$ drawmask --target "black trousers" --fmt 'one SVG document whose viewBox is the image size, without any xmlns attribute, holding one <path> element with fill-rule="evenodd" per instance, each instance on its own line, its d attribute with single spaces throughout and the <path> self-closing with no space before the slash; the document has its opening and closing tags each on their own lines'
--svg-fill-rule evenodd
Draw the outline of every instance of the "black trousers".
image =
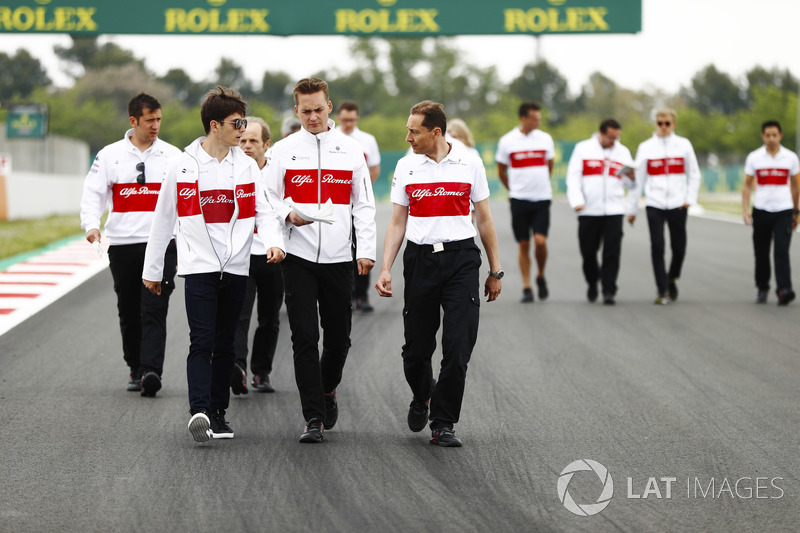
<svg viewBox="0 0 800 533">
<path fill-rule="evenodd" d="M 433 253 L 431 246 L 421 246 L 408 241 L 403 257 L 405 287 L 404 291 L 405 305 L 403 311 L 405 342 L 402 348 L 404 373 L 415 399 L 422 401 L 430 399 L 430 428 L 452 427 L 459 419 L 464 391 L 467 368 L 477 337 L 479 321 L 480 298 L 479 285 L 480 251 L 472 239 L 449 244 L 454 247 Z M 433 388 L 432 356 L 436 348 L 436 335 L 442 319 L 443 310 L 442 350 L 443 354 L 438 380 Z"/>
<path fill-rule="evenodd" d="M 333 391 L 341 382 L 344 365 L 351 345 L 350 336 L 352 312 L 351 307 L 351 296 L 353 288 L 352 262 L 325 264 L 316 263 L 288 254 L 282 263 L 286 305 L 291 331 L 296 382 L 299 390 L 303 415 L 307 422 L 313 418 L 324 419 L 325 411 L 324 394 Z M 320 322 L 323 330 L 322 341 L 323 347 L 321 357 L 319 352 Z"/>
<path fill-rule="evenodd" d="M 283 302 L 284 287 L 280 264 L 267 263 L 267 255 L 251 255 L 249 274 L 242 311 L 237 328 L 235 345 L 236 361 L 243 369 L 247 369 L 249 330 L 254 304 L 257 312 L 257 325 L 254 335 L 250 367 L 253 374 L 266 375 L 271 374 L 280 328 L 280 309 Z"/>
<path fill-rule="evenodd" d="M 770 261 L 770 248 L 774 240 L 774 256 L 776 284 L 779 291 L 785 289 L 792 290 L 790 259 L 789 252 L 792 234 L 792 209 L 778 212 L 769 212 L 754 208 L 752 212 L 753 224 L 753 240 L 755 256 L 755 277 L 756 285 L 759 290 L 769 290 L 771 270 Z"/>
<path fill-rule="evenodd" d="M 191 274 L 185 276 L 185 299 L 187 319 L 190 330 L 190 348 L 187 360 L 187 378 L 191 413 L 202 409 L 224 411 L 228 408 L 230 393 L 230 384 L 235 359 L 234 342 L 237 323 L 240 315 L 248 276 L 244 276 L 214 272 L 210 273 Z"/>
<path fill-rule="evenodd" d="M 623 215 L 610 215 L 608 216 L 578 216 L 579 224 L 578 234 L 580 250 L 583 260 L 583 273 L 589 286 L 596 286 L 600 280 L 603 295 L 615 295 L 617 291 L 617 279 L 619 270 L 623 229 Z M 598 265 L 597 255 L 602 243 L 602 266 Z"/>
<path fill-rule="evenodd" d="M 679 279 L 685 255 L 687 242 L 686 226 L 688 211 L 685 207 L 667 210 L 647 206 L 646 210 L 648 220 L 651 242 L 651 257 L 657 289 L 659 294 L 667 293 L 668 279 Z M 669 228 L 672 256 L 668 273 L 665 266 L 665 250 L 664 227 L 665 223 Z"/>
<path fill-rule="evenodd" d="M 174 239 L 168 245 L 164 259 L 164 276 L 162 282 L 162 293 L 158 296 L 147 290 L 142 281 L 142 276 L 146 243 L 109 246 L 108 255 L 116 295 L 124 359 L 133 374 L 142 370 L 155 372 L 160 376 L 163 371 L 166 337 L 166 322 L 170 295 L 173 291 L 177 265 L 177 253 Z"/>
</svg>

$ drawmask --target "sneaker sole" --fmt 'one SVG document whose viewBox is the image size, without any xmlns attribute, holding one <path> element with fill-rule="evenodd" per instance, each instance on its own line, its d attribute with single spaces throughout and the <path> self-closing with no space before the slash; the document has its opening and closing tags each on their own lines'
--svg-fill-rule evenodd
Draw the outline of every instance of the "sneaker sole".
<svg viewBox="0 0 800 533">
<path fill-rule="evenodd" d="M 210 420 L 206 417 L 194 415 L 189 421 L 188 428 L 192 436 L 196 442 L 205 442 L 210 440 Z"/>
<path fill-rule="evenodd" d="M 299 440 L 300 443 L 319 443 L 323 442 L 324 438 L 321 434 L 319 437 L 318 437 L 311 435 L 307 435 L 309 436 L 301 436 Z"/>
<path fill-rule="evenodd" d="M 435 439 L 431 439 L 429 444 L 436 445 L 443 447 L 462 447 L 462 442 L 460 441 L 456 441 L 449 443 L 443 443 Z"/>
<path fill-rule="evenodd" d="M 144 397 L 155 397 L 157 392 L 161 389 L 162 386 L 160 378 L 154 373 L 149 373 L 142 378 L 142 384 L 141 395 Z"/>
<path fill-rule="evenodd" d="M 209 429 L 210 436 L 211 438 L 216 439 L 232 439 L 234 438 L 234 434 L 233 432 L 225 433 L 216 433 L 210 430 Z"/>
</svg>

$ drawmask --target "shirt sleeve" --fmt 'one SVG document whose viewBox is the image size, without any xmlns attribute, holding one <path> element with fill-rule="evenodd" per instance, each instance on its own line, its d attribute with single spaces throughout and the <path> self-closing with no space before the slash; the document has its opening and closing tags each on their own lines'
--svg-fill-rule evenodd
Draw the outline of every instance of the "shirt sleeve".
<svg viewBox="0 0 800 533">
<path fill-rule="evenodd" d="M 293 209 L 283 202 L 285 187 L 284 176 L 285 172 L 281 163 L 280 156 L 281 152 L 277 146 L 272 149 L 269 157 L 267 157 L 267 164 L 265 180 L 264 184 L 270 199 L 272 207 L 282 223 L 289 224 L 285 219 Z"/>
<path fill-rule="evenodd" d="M 582 191 L 582 174 L 583 160 L 581 146 L 579 142 L 575 147 L 572 153 L 568 164 L 566 176 L 567 197 L 570 207 L 574 208 L 580 205 L 585 205 L 585 198 Z"/>
<path fill-rule="evenodd" d="M 393 203 L 404 206 L 409 206 L 409 201 L 404 181 L 401 175 L 402 159 L 401 159 L 396 166 L 392 181 L 390 198 Z"/>
<path fill-rule="evenodd" d="M 499 140 L 496 151 L 495 156 L 495 162 L 508 166 L 510 165 L 510 155 L 506 146 L 507 142 L 505 140 L 505 136 Z"/>
<path fill-rule="evenodd" d="M 362 162 L 354 171 L 351 192 L 351 199 L 353 223 L 356 235 L 356 259 L 364 258 L 376 261 L 377 237 L 377 230 L 375 220 L 375 205 L 372 184 L 366 162 Z"/>
<path fill-rule="evenodd" d="M 486 175 L 485 168 L 481 162 L 477 161 L 474 164 L 474 180 L 471 192 L 470 200 L 474 203 L 487 199 L 490 195 L 490 191 Z"/>
<path fill-rule="evenodd" d="M 747 157 L 745 161 L 744 168 L 744 173 L 747 175 L 754 176 L 756 171 L 754 162 L 755 158 L 754 156 L 755 152 L 751 152 Z"/>
<path fill-rule="evenodd" d="M 549 161 L 555 159 L 555 150 L 554 141 L 551 135 L 547 134 L 547 138 L 546 159 Z"/>
<path fill-rule="evenodd" d="M 280 218 L 275 207 L 275 199 L 271 196 L 266 184 L 266 180 L 255 164 L 252 172 L 255 172 L 256 208 L 256 225 L 258 228 L 258 236 L 262 241 L 267 251 L 271 248 L 276 247 L 285 251 L 285 246 L 283 236 L 283 229 Z"/>
<path fill-rule="evenodd" d="M 110 185 L 109 180 L 109 166 L 113 165 L 112 158 L 108 156 L 107 150 L 101 150 L 97 155 L 85 179 L 80 207 L 81 228 L 87 231 L 94 229 L 100 229 L 101 218 L 108 202 Z"/>
<path fill-rule="evenodd" d="M 688 185 L 686 204 L 693 205 L 697 204 L 700 186 L 702 177 L 697 159 L 692 145 L 690 141 L 686 140 L 687 148 L 686 158 L 689 163 L 687 171 Z"/>
<path fill-rule="evenodd" d="M 163 181 L 153 215 L 150 232 L 146 248 L 142 278 L 154 282 L 161 282 L 163 278 L 164 262 L 164 256 L 167 247 L 173 236 L 178 217 L 177 206 L 177 169 L 180 158 L 176 157 L 169 161 L 165 179 Z"/>
</svg>

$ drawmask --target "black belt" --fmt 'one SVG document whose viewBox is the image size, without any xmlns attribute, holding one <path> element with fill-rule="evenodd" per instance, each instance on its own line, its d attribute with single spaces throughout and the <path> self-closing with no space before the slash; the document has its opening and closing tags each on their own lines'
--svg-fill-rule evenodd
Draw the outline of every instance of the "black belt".
<svg viewBox="0 0 800 533">
<path fill-rule="evenodd" d="M 413 249 L 417 250 L 420 252 L 426 252 L 435 253 L 446 250 L 451 250 L 471 248 L 476 247 L 474 237 L 457 241 L 451 241 L 434 244 L 417 244 L 409 240 L 407 242 L 407 247 Z"/>
</svg>

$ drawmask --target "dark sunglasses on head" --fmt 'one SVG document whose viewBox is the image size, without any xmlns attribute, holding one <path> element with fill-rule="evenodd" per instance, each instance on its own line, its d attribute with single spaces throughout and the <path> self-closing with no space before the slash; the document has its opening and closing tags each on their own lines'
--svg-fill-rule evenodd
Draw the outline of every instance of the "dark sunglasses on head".
<svg viewBox="0 0 800 533">
<path fill-rule="evenodd" d="M 668 127 L 672 125 L 673 124 L 669 121 L 658 121 L 657 124 L 659 126 L 666 126 Z"/>
<path fill-rule="evenodd" d="M 136 178 L 137 183 L 141 184 L 145 184 L 145 166 L 144 162 L 140 162 L 136 165 L 135 169 L 140 173 Z"/>
<path fill-rule="evenodd" d="M 242 119 L 238 118 L 232 121 L 218 121 L 221 123 L 228 123 L 233 124 L 235 129 L 241 129 L 242 127 L 246 128 L 248 123 L 246 119 Z"/>
</svg>

